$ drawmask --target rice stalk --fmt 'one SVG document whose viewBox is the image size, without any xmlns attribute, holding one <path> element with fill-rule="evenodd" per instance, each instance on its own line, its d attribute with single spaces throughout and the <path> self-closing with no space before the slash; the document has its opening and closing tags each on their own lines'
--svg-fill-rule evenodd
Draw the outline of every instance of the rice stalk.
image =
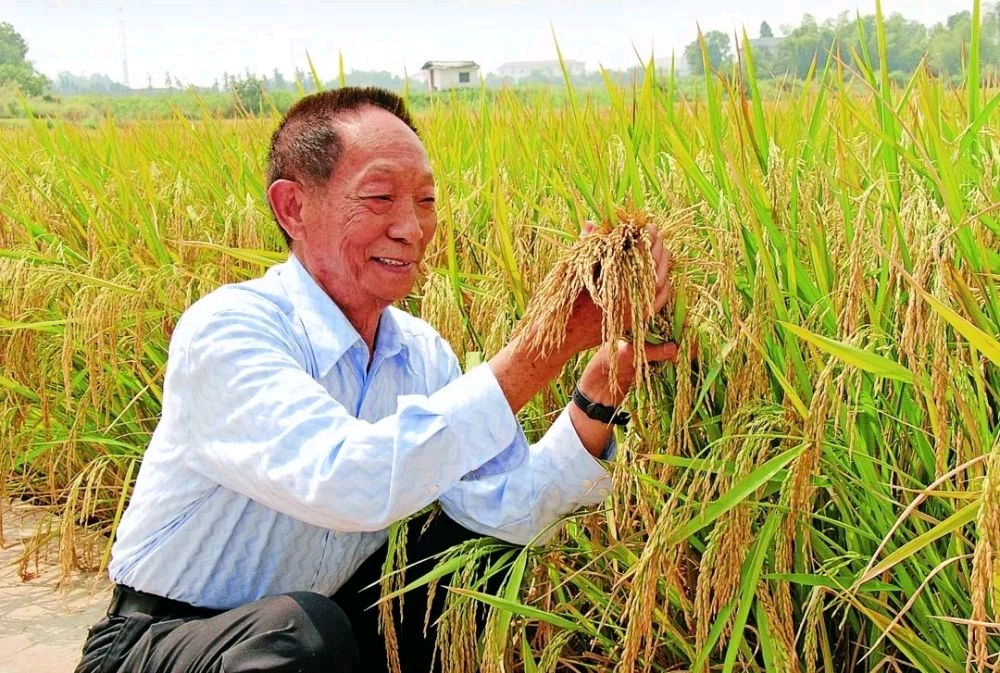
<svg viewBox="0 0 1000 673">
<path fill-rule="evenodd" d="M 649 370 L 643 345 L 649 333 L 648 320 L 653 317 L 653 304 L 656 292 L 655 279 L 655 264 L 650 251 L 651 244 L 646 227 L 650 220 L 643 212 L 620 210 L 616 226 L 606 221 L 597 232 L 580 238 L 554 266 L 536 291 L 513 337 L 522 339 L 543 357 L 560 348 L 565 337 L 565 329 L 580 294 L 584 291 L 602 312 L 602 343 L 616 353 L 619 341 L 628 341 L 634 348 L 634 362 L 638 385 L 645 390 L 650 390 Z M 614 389 L 618 386 L 618 364 L 616 358 L 610 358 L 610 380 Z"/>
<path fill-rule="evenodd" d="M 382 579 L 380 583 L 379 626 L 384 638 L 388 663 L 391 673 L 402 673 L 395 619 L 393 612 L 393 601 L 389 597 L 394 594 L 398 594 L 398 609 L 399 619 L 402 624 L 404 596 L 400 593 L 405 584 L 405 570 L 407 563 L 407 554 L 406 549 L 409 520 L 394 523 L 390 526 L 387 543 L 387 552 L 382 571 Z M 416 625 L 404 625 L 406 629 Z"/>
<path fill-rule="evenodd" d="M 988 624 L 1000 622 L 1000 594 L 995 583 L 1000 572 L 1000 475 L 1000 440 L 997 440 L 991 450 L 982 487 L 981 503 L 976 523 L 976 528 L 978 535 L 973 556 L 971 578 L 971 611 L 968 632 L 968 652 L 966 662 L 966 671 L 998 670 L 996 662 L 990 663 Z"/>
</svg>

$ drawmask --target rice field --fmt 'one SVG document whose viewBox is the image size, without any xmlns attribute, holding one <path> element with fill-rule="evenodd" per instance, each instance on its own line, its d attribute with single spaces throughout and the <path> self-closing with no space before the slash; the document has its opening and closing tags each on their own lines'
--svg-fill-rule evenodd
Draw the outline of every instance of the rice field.
<svg viewBox="0 0 1000 673">
<path fill-rule="evenodd" d="M 617 487 L 601 510 L 573 516 L 551 545 L 507 552 L 506 585 L 497 598 L 481 595 L 463 549 L 434 573 L 463 575 L 443 637 L 450 671 L 1000 671 L 1000 158 L 1000 91 L 983 86 L 975 57 L 958 89 L 921 70 L 901 89 L 875 67 L 851 71 L 832 65 L 763 100 L 749 53 L 741 72 L 709 74 L 698 97 L 681 95 L 672 79 L 648 71 L 641 84 L 608 82 L 599 99 L 588 92 L 490 93 L 470 102 L 437 95 L 418 119 L 438 180 L 439 227 L 422 284 L 405 307 L 432 322 L 470 365 L 497 351 L 526 313 L 548 270 L 565 258 L 585 219 L 613 222 L 622 207 L 641 211 L 662 227 L 676 260 L 674 301 L 665 328 L 682 346 L 679 365 L 655 370 L 630 402 L 635 412 L 613 469 Z M 220 283 L 254 277 L 285 254 L 263 198 L 263 155 L 277 117 L 226 121 L 208 117 L 144 123 L 104 121 L 95 128 L 41 122 L 0 130 L 0 469 L 3 494 L 51 508 L 52 516 L 37 532 L 37 551 L 53 545 L 64 568 L 100 568 L 160 407 L 167 341 L 183 308 Z M 580 362 L 522 412 L 529 433 L 540 433 L 566 400 Z M 475 604 L 493 611 L 479 650 L 462 628 Z"/>
</svg>

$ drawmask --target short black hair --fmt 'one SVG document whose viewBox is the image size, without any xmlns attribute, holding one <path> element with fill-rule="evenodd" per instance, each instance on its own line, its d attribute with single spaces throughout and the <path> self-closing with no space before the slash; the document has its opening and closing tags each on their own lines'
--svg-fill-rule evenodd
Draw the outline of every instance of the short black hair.
<svg viewBox="0 0 1000 673">
<path fill-rule="evenodd" d="M 376 87 L 346 87 L 312 94 L 297 101 L 288 111 L 272 135 L 267 158 L 266 187 L 281 179 L 288 179 L 315 185 L 326 182 L 332 174 L 343 148 L 343 143 L 339 124 L 348 113 L 371 107 L 383 109 L 397 117 L 417 134 L 417 129 L 403 99 L 395 93 Z M 291 245 L 291 239 L 278 223 L 287 244 Z"/>
</svg>

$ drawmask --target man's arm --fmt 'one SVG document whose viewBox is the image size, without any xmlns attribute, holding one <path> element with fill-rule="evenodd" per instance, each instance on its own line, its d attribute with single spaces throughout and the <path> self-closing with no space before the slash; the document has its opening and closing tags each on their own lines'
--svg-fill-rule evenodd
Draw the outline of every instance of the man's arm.
<svg viewBox="0 0 1000 673">
<path fill-rule="evenodd" d="M 612 426 L 590 418 L 572 401 L 543 438 L 529 449 L 529 459 L 508 473 L 461 482 L 442 496 L 440 503 L 450 516 L 472 530 L 522 544 L 529 542 L 561 517 L 581 506 L 597 504 L 609 494 L 611 485 L 607 472 L 594 458 L 602 456 L 612 437 Z M 521 341 L 516 338 L 488 362 L 514 413 L 561 372 L 570 357 L 599 343 L 602 317 L 600 310 L 584 294 L 576 300 L 561 348 L 543 358 Z M 629 343 L 613 348 L 606 345 L 598 350 L 585 369 L 577 385 L 590 401 L 617 408 L 635 381 L 634 350 Z M 671 262 L 669 253 L 663 246 L 660 232 L 650 227 L 657 286 L 653 309 L 657 311 L 665 304 L 670 292 L 668 279 Z M 647 362 L 674 361 L 677 356 L 677 346 L 672 343 L 645 346 Z M 616 380 L 611 380 L 611 358 L 617 358 Z"/>
<path fill-rule="evenodd" d="M 609 494 L 612 486 L 608 473 L 598 460 L 609 445 L 614 427 L 589 418 L 572 401 L 540 440 L 530 447 L 527 460 L 505 473 L 460 482 L 443 494 L 440 500 L 443 509 L 454 519 L 469 529 L 519 544 L 535 541 L 544 542 L 555 529 L 551 525 L 565 515 L 581 507 L 598 504 Z M 609 348 L 601 348 L 590 361 L 577 384 L 590 400 L 618 408 L 635 379 L 632 346 L 622 344 L 614 355 L 618 358 L 618 387 L 609 387 Z M 647 356 L 651 362 L 676 359 L 677 349 L 673 343 L 647 346 Z"/>
<path fill-rule="evenodd" d="M 632 344 L 622 343 L 613 355 L 608 347 L 601 348 L 589 362 L 576 385 L 588 400 L 613 408 L 618 408 L 633 385 L 637 374 L 634 367 L 634 350 Z M 601 457 L 612 435 L 613 426 L 588 417 L 576 404 L 570 403 L 567 409 L 573 425 L 584 447 L 595 457 Z M 650 344 L 645 345 L 646 360 L 651 363 L 675 362 L 678 354 L 678 348 L 672 341 L 656 345 Z M 617 385 L 610 385 L 610 357 L 617 357 Z"/>
<path fill-rule="evenodd" d="M 527 449 L 514 415 L 495 413 L 507 404 L 488 367 L 479 368 L 440 387 L 429 387 L 425 393 L 394 396 L 385 414 L 373 422 L 357 418 L 358 412 L 332 396 L 304 367 L 288 327 L 264 302 L 245 302 L 237 309 L 217 308 L 224 303 L 221 297 L 209 314 L 195 320 L 196 328 L 179 328 L 173 368 L 167 387 L 172 396 L 183 390 L 183 415 L 168 431 L 178 435 L 172 445 L 189 468 L 217 483 L 283 513 L 316 526 L 344 531 L 379 530 L 435 501 L 443 491 L 470 473 L 489 474 L 489 462 L 513 445 L 521 458 L 510 456 L 508 462 L 519 463 Z M 345 370 L 334 375 L 353 377 L 357 372 Z"/>
</svg>

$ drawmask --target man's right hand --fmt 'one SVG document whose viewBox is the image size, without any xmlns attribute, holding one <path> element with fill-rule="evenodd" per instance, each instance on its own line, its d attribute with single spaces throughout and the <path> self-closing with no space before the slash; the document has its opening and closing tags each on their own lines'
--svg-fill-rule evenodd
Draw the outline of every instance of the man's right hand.
<svg viewBox="0 0 1000 673">
<path fill-rule="evenodd" d="M 603 312 L 594 303 L 585 291 L 578 296 L 566 327 L 564 344 L 568 352 L 566 359 L 577 353 L 596 347 L 602 343 L 602 334 Z M 672 268 L 672 255 L 663 243 L 663 235 L 658 227 L 650 224 L 645 228 L 649 238 L 655 273 L 655 294 L 650 318 L 657 313 L 667 302 L 671 295 L 670 272 Z M 587 221 L 582 231 L 582 236 L 591 235 L 596 229 L 593 222 Z"/>
<path fill-rule="evenodd" d="M 489 364 L 515 414 L 538 392 L 560 373 L 569 359 L 578 353 L 596 347 L 602 343 L 603 313 L 586 292 L 581 292 L 575 301 L 573 309 L 565 327 L 564 339 L 561 347 L 543 355 L 527 343 L 528 338 L 515 338 L 495 356 L 489 360 Z M 668 302 L 671 291 L 669 276 L 672 264 L 670 252 L 664 245 L 662 232 L 654 225 L 647 225 L 656 276 L 655 295 L 650 318 Z M 593 222 L 586 222 L 581 236 L 591 235 L 595 229 Z M 530 327 L 525 333 L 530 334 Z"/>
</svg>

